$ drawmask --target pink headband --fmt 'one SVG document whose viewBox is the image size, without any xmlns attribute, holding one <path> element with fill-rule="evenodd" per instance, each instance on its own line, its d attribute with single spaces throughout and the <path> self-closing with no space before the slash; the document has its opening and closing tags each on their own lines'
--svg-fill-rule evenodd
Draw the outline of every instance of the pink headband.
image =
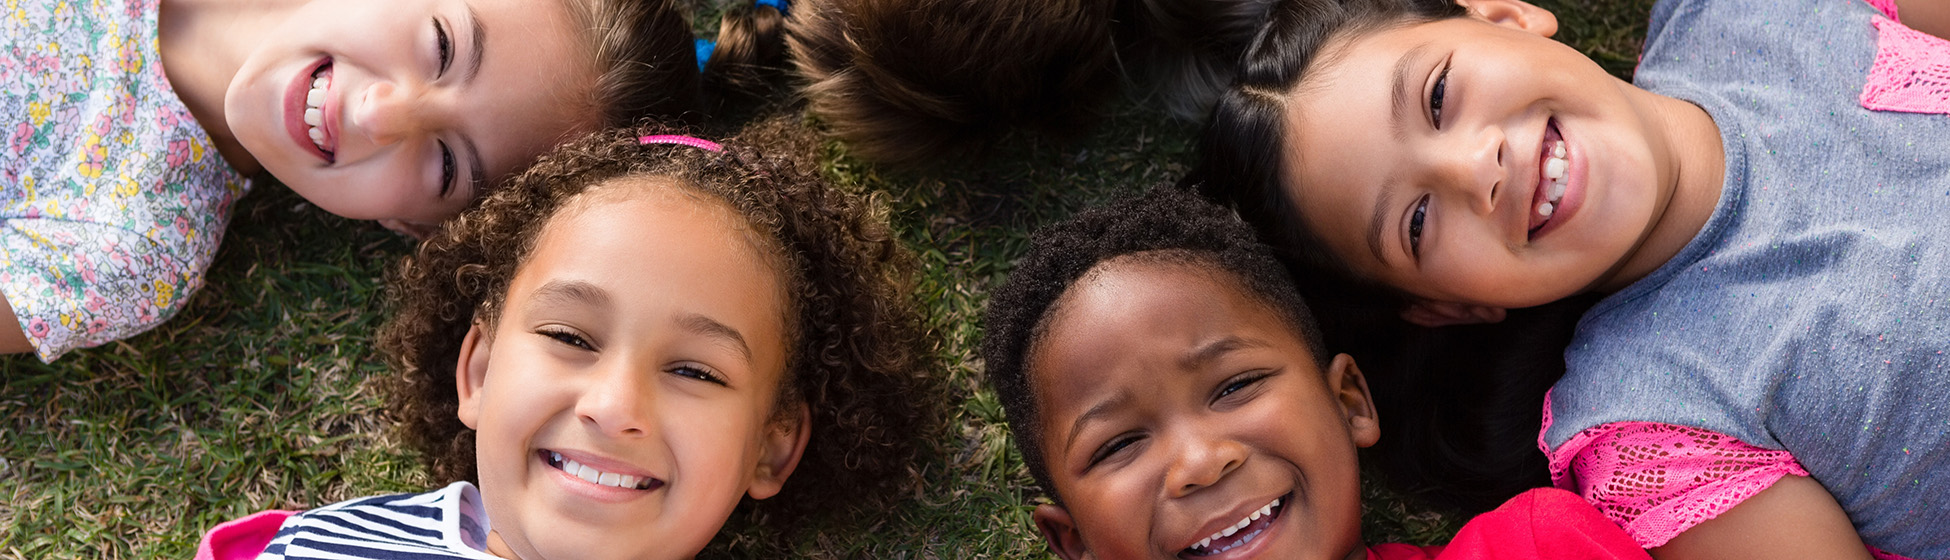
<svg viewBox="0 0 1950 560">
<path fill-rule="evenodd" d="M 655 144 L 674 144 L 688 146 L 714 152 L 723 152 L 722 148 L 718 143 L 689 136 L 679 135 L 648 135 L 639 138 L 639 142 L 644 145 Z"/>
</svg>

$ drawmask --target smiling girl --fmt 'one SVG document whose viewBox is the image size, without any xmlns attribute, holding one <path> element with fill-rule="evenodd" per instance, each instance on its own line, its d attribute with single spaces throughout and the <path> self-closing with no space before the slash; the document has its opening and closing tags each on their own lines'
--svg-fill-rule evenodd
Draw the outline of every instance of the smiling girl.
<svg viewBox="0 0 1950 560">
<path fill-rule="evenodd" d="M 1384 292 L 1403 320 L 1426 327 L 1499 322 L 1512 310 L 1588 296 L 1606 297 L 1583 315 L 1563 355 L 1564 373 L 1545 402 L 1541 440 L 1556 484 L 1582 493 L 1661 557 L 1864 556 L 1864 543 L 1885 555 L 1950 557 L 1950 532 L 1939 521 L 1950 514 L 1950 434 L 1940 396 L 1950 390 L 1950 244 L 1941 225 L 1950 212 L 1950 99 L 1943 96 L 1950 43 L 1899 23 L 1899 2 L 1668 0 L 1657 5 L 1635 85 L 1612 78 L 1589 59 L 1550 38 L 1558 28 L 1553 14 L 1521 1 L 1287 0 L 1250 50 L 1239 80 L 1221 101 L 1203 145 L 1206 189 L 1232 200 L 1306 269 Z M 1921 2 L 1907 23 L 1940 30 L 1948 20 Z"/>
<path fill-rule="evenodd" d="M 357 499 L 301 513 L 267 512 L 227 524 L 208 535 L 203 552 L 277 558 L 391 558 L 389 551 L 411 550 L 441 558 L 687 558 L 702 550 L 741 503 L 770 498 L 762 513 L 783 521 L 816 510 L 826 522 L 843 522 L 897 489 L 933 419 L 935 388 L 925 385 L 918 315 L 906 284 L 908 259 L 877 205 L 823 183 L 804 165 L 754 150 L 794 145 L 778 128 L 749 131 L 723 145 L 652 129 L 611 131 L 563 147 L 452 223 L 402 266 L 395 280 L 403 306 L 382 334 L 382 348 L 401 375 L 390 386 L 395 415 L 438 479 L 461 481 L 428 493 Z"/>
<path fill-rule="evenodd" d="M 647 115 L 679 116 L 701 107 L 702 87 L 688 22 L 675 1 L 359 0 L 346 1 L 124 0 L 85 3 L 31 0 L 9 5 L 0 57 L 0 174 L 0 353 L 35 351 L 43 360 L 145 331 L 176 312 L 199 286 L 218 245 L 231 207 L 263 172 L 328 212 L 355 219 L 372 219 L 419 236 L 465 206 L 489 185 L 576 131 L 629 124 Z"/>
</svg>

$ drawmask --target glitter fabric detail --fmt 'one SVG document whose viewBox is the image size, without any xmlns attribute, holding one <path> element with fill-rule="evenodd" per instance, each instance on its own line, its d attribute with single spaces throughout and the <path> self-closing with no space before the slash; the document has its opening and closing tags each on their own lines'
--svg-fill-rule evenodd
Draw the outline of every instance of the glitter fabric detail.
<svg viewBox="0 0 1950 560">
<path fill-rule="evenodd" d="M 1653 422 L 1613 422 L 1584 429 L 1553 452 L 1539 441 L 1547 456 L 1554 485 L 1578 493 L 1646 548 L 1658 547 L 1688 529 L 1729 510 L 1788 475 L 1808 476 L 1808 472 L 1786 451 L 1761 449 L 1720 433 L 1697 428 Z M 1544 431 L 1548 431 L 1551 422 L 1549 397 L 1545 396 Z"/>
<path fill-rule="evenodd" d="M 1867 549 L 1875 560 L 1913 560 L 1906 557 L 1883 551 L 1872 546 L 1867 547 Z"/>
<path fill-rule="evenodd" d="M 1877 54 L 1859 99 L 1864 109 L 1919 113 L 1950 113 L 1950 41 L 1917 31 L 1888 18 L 1873 17 L 1873 25 L 1878 29 Z"/>
</svg>

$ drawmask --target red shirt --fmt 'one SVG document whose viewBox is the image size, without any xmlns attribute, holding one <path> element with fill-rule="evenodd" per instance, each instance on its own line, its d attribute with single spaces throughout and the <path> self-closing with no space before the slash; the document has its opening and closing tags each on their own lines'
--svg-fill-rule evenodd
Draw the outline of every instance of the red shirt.
<svg viewBox="0 0 1950 560">
<path fill-rule="evenodd" d="M 1649 560 L 1650 556 L 1620 528 L 1577 495 L 1555 488 L 1539 488 L 1524 492 L 1491 511 L 1470 519 L 1448 545 L 1423 547 L 1401 544 L 1382 544 L 1368 548 L 1367 560 L 1463 560 L 1628 559 Z"/>
</svg>

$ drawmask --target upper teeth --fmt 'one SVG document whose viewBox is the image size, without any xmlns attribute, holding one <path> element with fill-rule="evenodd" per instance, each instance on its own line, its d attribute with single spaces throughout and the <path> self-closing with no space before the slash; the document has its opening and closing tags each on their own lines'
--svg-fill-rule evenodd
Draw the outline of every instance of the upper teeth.
<svg viewBox="0 0 1950 560">
<path fill-rule="evenodd" d="M 1546 201 L 1539 203 L 1536 210 L 1539 215 L 1546 218 L 1551 216 L 1557 203 L 1564 194 L 1567 184 L 1567 178 L 1568 162 L 1565 158 L 1567 153 L 1563 140 L 1557 140 L 1554 144 L 1545 162 L 1544 176 L 1550 180 L 1550 184 L 1546 193 Z"/>
<path fill-rule="evenodd" d="M 304 112 L 303 119 L 308 126 L 308 134 L 312 141 L 322 150 L 329 151 L 325 145 L 325 134 L 320 128 L 324 122 L 322 107 L 327 95 L 327 88 L 330 83 L 329 69 L 316 75 L 306 96 L 306 108 Z"/>
<path fill-rule="evenodd" d="M 1209 536 L 1195 544 L 1192 548 L 1201 549 L 1208 547 L 1212 541 L 1231 536 L 1248 526 L 1254 521 L 1270 514 L 1273 509 L 1279 506 L 1281 500 L 1275 499 L 1270 503 L 1255 511 L 1245 518 Z M 1250 542 L 1252 535 L 1248 535 L 1247 537 L 1220 550 L 1221 552 Z"/>
<path fill-rule="evenodd" d="M 588 482 L 606 486 L 625 488 L 639 489 L 639 482 L 647 482 L 649 478 L 641 478 L 634 476 L 603 472 L 571 460 L 564 459 L 559 453 L 551 452 L 552 459 L 566 472 Z"/>
</svg>

